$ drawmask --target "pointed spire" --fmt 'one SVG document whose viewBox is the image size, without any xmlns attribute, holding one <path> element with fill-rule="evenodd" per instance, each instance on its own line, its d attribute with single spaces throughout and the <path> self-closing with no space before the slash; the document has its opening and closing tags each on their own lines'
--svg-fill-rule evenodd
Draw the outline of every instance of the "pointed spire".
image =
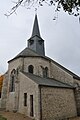
<svg viewBox="0 0 80 120">
<path fill-rule="evenodd" d="M 44 56 L 45 54 L 44 41 L 41 37 L 40 34 L 39 27 L 38 23 L 37 14 L 35 14 L 35 18 L 33 27 L 32 36 L 31 37 L 28 41 L 28 48 L 32 49 L 34 51 L 40 55 Z"/>
<path fill-rule="evenodd" d="M 35 14 L 34 26 L 33 27 L 32 36 L 38 35 L 40 37 L 39 25 L 38 24 L 37 14 Z"/>
</svg>

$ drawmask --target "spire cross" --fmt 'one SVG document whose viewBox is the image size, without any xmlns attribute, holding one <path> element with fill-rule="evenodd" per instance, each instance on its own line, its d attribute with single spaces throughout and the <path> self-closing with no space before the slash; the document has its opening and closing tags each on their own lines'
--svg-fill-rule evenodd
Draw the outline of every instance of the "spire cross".
<svg viewBox="0 0 80 120">
<path fill-rule="evenodd" d="M 35 15 L 37 15 L 37 8 L 35 8 Z"/>
</svg>

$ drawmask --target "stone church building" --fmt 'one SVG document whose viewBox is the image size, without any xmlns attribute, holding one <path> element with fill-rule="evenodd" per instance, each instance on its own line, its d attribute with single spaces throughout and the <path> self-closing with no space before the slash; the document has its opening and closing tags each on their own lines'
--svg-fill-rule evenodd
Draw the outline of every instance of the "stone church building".
<svg viewBox="0 0 80 120">
<path fill-rule="evenodd" d="M 55 61 L 45 55 L 45 51 L 44 42 L 40 34 L 37 16 L 36 14 L 35 16 L 33 28 L 32 35 L 28 41 L 28 47 L 27 47 L 16 56 L 12 59 L 8 61 L 8 71 L 4 74 L 5 78 L 3 84 L 2 92 L 0 102 L 0 109 L 4 109 L 7 111 L 19 112 L 36 120 L 64 120 L 71 117 L 78 116 L 80 115 L 80 77 L 75 74 L 64 67 Z"/>
</svg>

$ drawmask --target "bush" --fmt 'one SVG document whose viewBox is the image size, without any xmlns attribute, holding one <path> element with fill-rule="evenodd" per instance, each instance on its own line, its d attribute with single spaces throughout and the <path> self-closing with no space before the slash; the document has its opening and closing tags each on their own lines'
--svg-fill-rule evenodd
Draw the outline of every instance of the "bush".
<svg viewBox="0 0 80 120">
<path fill-rule="evenodd" d="M 0 120 L 6 120 L 8 119 L 1 116 L 3 115 L 0 115 Z"/>
</svg>

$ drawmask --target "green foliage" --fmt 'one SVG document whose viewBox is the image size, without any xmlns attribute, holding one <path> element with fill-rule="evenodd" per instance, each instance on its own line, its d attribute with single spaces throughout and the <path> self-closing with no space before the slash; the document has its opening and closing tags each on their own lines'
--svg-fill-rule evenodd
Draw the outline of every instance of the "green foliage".
<svg viewBox="0 0 80 120">
<path fill-rule="evenodd" d="M 56 8 L 56 10 L 54 11 L 58 12 L 62 9 L 61 8 L 70 15 L 79 16 L 80 14 L 80 0 L 39 0 L 41 5 L 42 6 L 44 2 L 49 3 L 47 4 L 52 6 L 53 4 Z"/>
<path fill-rule="evenodd" d="M 7 118 L 4 118 L 1 114 L 0 116 L 0 120 L 7 120 Z"/>
</svg>

